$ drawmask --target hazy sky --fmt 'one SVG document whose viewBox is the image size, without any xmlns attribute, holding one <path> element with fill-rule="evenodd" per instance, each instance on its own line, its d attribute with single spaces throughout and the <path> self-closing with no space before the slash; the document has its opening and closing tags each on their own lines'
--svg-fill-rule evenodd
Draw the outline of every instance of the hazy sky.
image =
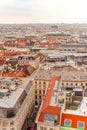
<svg viewBox="0 0 87 130">
<path fill-rule="evenodd" d="M 47 23 L 61 23 L 59 22 L 66 23 L 74 23 L 87 23 L 87 0 L 1 0 L 0 3 L 0 23 Z"/>
</svg>

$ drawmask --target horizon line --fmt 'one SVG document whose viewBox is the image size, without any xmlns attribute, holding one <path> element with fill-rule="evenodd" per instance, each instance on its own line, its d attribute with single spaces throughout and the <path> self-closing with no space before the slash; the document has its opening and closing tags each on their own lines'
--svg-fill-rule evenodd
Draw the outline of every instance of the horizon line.
<svg viewBox="0 0 87 130">
<path fill-rule="evenodd" d="M 18 23 L 20 22 L 15 23 L 11 22 L 13 23 L 0 23 L 0 25 L 7 24 L 87 24 L 87 23 L 84 23 L 80 22 L 82 23 L 78 22 L 62 22 L 56 23 L 58 22 L 51 22 L 53 23 L 49 22 L 42 22 L 44 23 L 40 22 L 42 23 L 38 22 L 32 22 L 28 23 L 30 22 L 26 23 Z"/>
</svg>

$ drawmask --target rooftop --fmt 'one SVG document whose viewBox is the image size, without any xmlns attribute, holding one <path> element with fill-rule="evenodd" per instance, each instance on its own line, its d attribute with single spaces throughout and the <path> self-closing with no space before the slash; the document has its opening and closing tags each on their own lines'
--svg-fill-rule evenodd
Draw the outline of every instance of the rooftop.
<svg viewBox="0 0 87 130">
<path fill-rule="evenodd" d="M 51 78 L 50 82 L 46 95 L 45 99 L 42 106 L 38 120 L 40 122 L 46 122 L 53 123 L 54 125 L 56 119 L 56 123 L 59 124 L 59 119 L 60 115 L 61 107 L 57 106 L 55 102 L 54 104 L 54 98 L 53 100 L 52 96 L 54 92 L 54 88 L 56 87 L 56 83 L 54 82 L 59 81 L 60 78 L 58 77 L 55 77 Z"/>
<path fill-rule="evenodd" d="M 87 116 L 87 97 L 83 97 L 82 101 L 81 102 L 79 107 L 75 110 L 66 109 L 66 110 L 62 112 L 64 113 L 71 114 L 78 115 L 82 116 L 81 115 L 83 116 Z"/>
<path fill-rule="evenodd" d="M 1 89 L 0 90 L 0 97 L 2 92 L 3 94 L 4 92 L 4 94 L 0 99 L 0 108 L 13 108 L 20 96 L 23 92 L 24 90 L 27 91 L 25 90 L 27 85 L 29 85 L 29 83 L 32 83 L 30 82 L 28 78 L 18 79 L 20 78 L 11 78 L 10 80 L 8 79 L 4 79 L 4 85 L 3 83 L 4 86 L 1 85 L 3 84 L 0 84 Z M 10 82 L 12 83 L 8 85 L 9 82 Z M 7 91 L 8 93 L 9 94 L 5 94 Z M 30 84 L 29 88 L 30 86 L 31 88 L 31 84 Z M 1 88 L 3 87 L 7 87 L 5 88 Z M 6 80 L 6 84 L 5 82 Z"/>
<path fill-rule="evenodd" d="M 82 70 L 77 71 L 77 70 L 72 68 L 71 66 L 71 68 L 67 67 L 59 68 L 54 68 L 56 67 L 53 68 L 49 67 L 51 68 L 47 69 L 46 70 L 41 68 L 35 73 L 34 78 L 38 80 L 51 80 L 49 79 L 55 75 L 56 76 L 60 76 L 58 75 L 62 76 L 62 80 L 71 81 L 87 81 L 87 71 L 86 70 L 84 71 L 80 71 Z"/>
<path fill-rule="evenodd" d="M 36 45 L 38 46 L 34 46 L 33 49 L 58 49 L 60 47 L 56 45 Z"/>
</svg>

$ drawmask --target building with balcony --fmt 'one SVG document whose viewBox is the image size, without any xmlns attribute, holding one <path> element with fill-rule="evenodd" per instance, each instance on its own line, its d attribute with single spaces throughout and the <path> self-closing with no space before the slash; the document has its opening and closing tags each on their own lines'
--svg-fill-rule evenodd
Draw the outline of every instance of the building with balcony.
<svg viewBox="0 0 87 130">
<path fill-rule="evenodd" d="M 62 85 L 61 79 L 58 77 L 55 77 L 51 78 L 48 89 L 47 90 L 45 98 L 44 98 L 38 113 L 36 121 L 37 125 L 37 130 L 81 130 L 79 129 L 86 130 L 87 128 L 87 95 L 85 94 L 86 90 L 82 87 L 84 86 L 78 86 L 70 87 L 70 85 L 67 89 L 67 87 L 63 88 Z"/>
</svg>

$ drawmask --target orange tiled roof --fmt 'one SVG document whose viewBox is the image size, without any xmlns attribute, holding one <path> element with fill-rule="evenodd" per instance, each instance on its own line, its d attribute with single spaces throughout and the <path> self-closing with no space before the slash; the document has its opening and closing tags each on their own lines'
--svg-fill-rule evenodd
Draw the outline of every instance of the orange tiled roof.
<svg viewBox="0 0 87 130">
<path fill-rule="evenodd" d="M 4 60 L 3 61 L 6 59 L 4 58 L 6 57 L 0 57 L 0 61 Z"/>
<path fill-rule="evenodd" d="M 15 74 L 12 72 L 3 72 L 2 75 L 4 77 L 15 77 Z"/>
<path fill-rule="evenodd" d="M 46 38 L 49 43 L 56 43 L 56 38 L 53 36 L 47 36 Z"/>
<path fill-rule="evenodd" d="M 28 52 L 22 51 L 18 51 L 10 50 L 7 50 L 0 52 L 0 56 L 9 56 L 22 54 L 26 54 Z"/>
<path fill-rule="evenodd" d="M 22 78 L 26 76 L 22 71 L 18 71 L 14 72 L 3 72 L 2 75 L 4 77 L 21 77 Z M 0 74 L 1 74 L 1 73 L 0 72 Z"/>
<path fill-rule="evenodd" d="M 24 73 L 21 71 L 17 71 L 16 73 L 16 77 L 25 77 L 26 76 L 25 73 Z"/>
<path fill-rule="evenodd" d="M 57 121 L 59 124 L 60 116 L 61 107 L 55 106 L 50 106 L 50 103 L 53 92 L 53 89 L 55 85 L 55 81 L 61 79 L 58 77 L 54 77 L 52 78 L 51 79 L 50 84 L 47 91 L 46 97 L 43 104 L 40 115 L 38 119 L 38 121 L 43 122 L 44 120 L 44 114 L 51 114 L 58 115 L 59 116 Z"/>
<path fill-rule="evenodd" d="M 57 45 L 38 45 L 36 46 L 37 50 L 39 48 L 45 49 L 43 48 L 48 49 L 58 49 L 60 47 Z"/>
</svg>

